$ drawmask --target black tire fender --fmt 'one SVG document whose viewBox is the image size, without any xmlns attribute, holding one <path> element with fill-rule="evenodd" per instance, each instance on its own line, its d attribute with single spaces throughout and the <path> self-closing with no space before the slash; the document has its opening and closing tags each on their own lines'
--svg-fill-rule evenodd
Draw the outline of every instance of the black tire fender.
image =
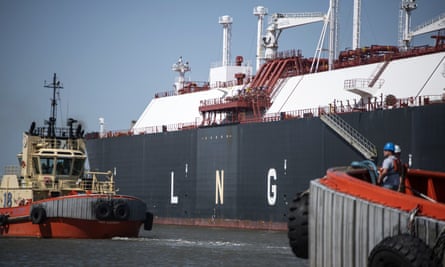
<svg viewBox="0 0 445 267">
<path fill-rule="evenodd" d="M 152 230 L 153 222 L 153 214 L 149 212 L 146 212 L 146 217 L 144 223 L 144 230 L 148 231 Z"/>
<path fill-rule="evenodd" d="M 437 238 L 434 246 L 433 249 L 434 256 L 437 258 L 438 262 L 441 262 L 445 267 L 444 255 L 445 257 L 445 226 L 441 231 Z"/>
<path fill-rule="evenodd" d="M 432 249 L 424 242 L 421 239 L 409 234 L 403 234 L 385 238 L 373 248 L 368 257 L 368 267 L 395 266 L 411 267 L 424 266 L 439 266 L 437 259 L 434 256 Z"/>
<path fill-rule="evenodd" d="M 309 238 L 309 227 L 308 223 L 309 217 L 309 195 L 308 191 L 301 193 L 297 194 L 290 205 L 289 209 L 288 218 L 288 237 L 290 246 L 293 252 L 297 257 L 306 259 L 308 258 Z"/>
<path fill-rule="evenodd" d="M 115 204 L 113 210 L 114 217 L 118 220 L 126 220 L 129 218 L 130 214 L 130 208 L 127 202 L 119 202 Z"/>
<path fill-rule="evenodd" d="M 0 214 L 0 226 L 2 226 L 7 225 L 8 221 L 8 216 L 6 215 Z"/>
<path fill-rule="evenodd" d="M 96 203 L 95 208 L 95 215 L 98 220 L 107 220 L 111 218 L 112 218 L 113 212 L 112 207 L 109 202 L 104 201 L 100 201 Z"/>
<path fill-rule="evenodd" d="M 46 219 L 46 211 L 43 207 L 39 206 L 36 206 L 32 208 L 30 215 L 32 223 L 33 224 L 39 224 L 43 223 Z"/>
</svg>

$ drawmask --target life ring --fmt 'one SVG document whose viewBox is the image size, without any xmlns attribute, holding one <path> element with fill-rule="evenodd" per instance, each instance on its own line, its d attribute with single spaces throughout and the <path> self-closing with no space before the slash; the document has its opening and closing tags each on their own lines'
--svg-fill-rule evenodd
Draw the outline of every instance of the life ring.
<svg viewBox="0 0 445 267">
<path fill-rule="evenodd" d="M 297 194 L 290 205 L 289 209 L 288 220 L 288 235 L 289 243 L 291 247 L 293 252 L 297 257 L 307 259 L 308 257 L 309 239 L 308 235 L 309 231 L 308 221 L 309 207 L 309 195 L 308 191 L 301 193 Z"/>
<path fill-rule="evenodd" d="M 30 216 L 33 224 L 41 224 L 46 218 L 46 212 L 44 208 L 40 206 L 37 206 L 32 208 Z"/>
<path fill-rule="evenodd" d="M 111 218 L 113 212 L 112 207 L 109 202 L 101 201 L 96 203 L 95 212 L 96 218 L 100 220 L 106 220 Z"/>
<path fill-rule="evenodd" d="M 368 257 L 368 267 L 387 266 L 437 266 L 438 260 L 434 255 L 432 249 L 424 242 L 420 238 L 407 234 L 403 234 L 390 237 L 384 239 L 374 247 Z"/>
<path fill-rule="evenodd" d="M 125 202 L 119 202 L 115 204 L 113 210 L 114 217 L 119 220 L 125 220 L 129 218 L 130 214 L 130 210 L 129 205 Z"/>
</svg>

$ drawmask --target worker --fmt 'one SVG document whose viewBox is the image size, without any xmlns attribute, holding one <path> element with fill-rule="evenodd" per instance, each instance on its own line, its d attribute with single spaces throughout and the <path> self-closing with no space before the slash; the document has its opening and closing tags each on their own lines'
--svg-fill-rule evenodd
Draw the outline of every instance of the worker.
<svg viewBox="0 0 445 267">
<path fill-rule="evenodd" d="M 395 146 L 394 143 L 389 142 L 385 144 L 384 149 L 384 159 L 382 164 L 382 168 L 378 178 L 377 183 L 382 185 L 385 189 L 386 188 L 394 190 L 399 190 L 400 180 L 400 176 L 397 170 L 397 164 L 396 166 L 397 159 L 394 154 L 395 150 Z"/>
</svg>

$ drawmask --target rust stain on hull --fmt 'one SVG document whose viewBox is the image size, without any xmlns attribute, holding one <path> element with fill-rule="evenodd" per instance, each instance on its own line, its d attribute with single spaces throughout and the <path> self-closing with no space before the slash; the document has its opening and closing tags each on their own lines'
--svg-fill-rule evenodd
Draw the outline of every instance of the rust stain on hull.
<svg viewBox="0 0 445 267">
<path fill-rule="evenodd" d="M 283 231 L 287 231 L 287 223 L 281 222 L 254 221 L 246 220 L 221 219 L 201 218 L 165 218 L 155 217 L 153 222 L 154 224 L 171 225 L 199 226 L 200 227 L 212 227 L 233 228 L 255 230 L 264 230 Z"/>
</svg>

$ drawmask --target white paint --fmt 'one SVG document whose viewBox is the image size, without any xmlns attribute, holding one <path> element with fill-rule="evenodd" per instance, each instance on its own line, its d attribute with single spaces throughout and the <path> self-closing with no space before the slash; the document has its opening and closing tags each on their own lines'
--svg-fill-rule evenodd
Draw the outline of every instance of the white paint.
<svg viewBox="0 0 445 267">
<path fill-rule="evenodd" d="M 174 193 L 174 173 L 172 170 L 171 175 L 171 196 L 170 203 L 173 204 L 178 204 L 179 202 L 178 196 L 175 196 Z"/>
<path fill-rule="evenodd" d="M 271 181 L 272 180 L 276 181 L 277 179 L 277 174 L 275 169 L 273 168 L 272 168 L 268 170 L 267 179 L 267 196 L 268 204 L 269 206 L 273 206 L 276 204 L 277 196 L 277 186 L 276 184 L 272 184 Z"/>
<path fill-rule="evenodd" d="M 215 204 L 219 204 L 223 205 L 224 203 L 224 170 L 218 171 L 220 170 L 216 170 L 216 177 L 215 196 Z"/>
</svg>

